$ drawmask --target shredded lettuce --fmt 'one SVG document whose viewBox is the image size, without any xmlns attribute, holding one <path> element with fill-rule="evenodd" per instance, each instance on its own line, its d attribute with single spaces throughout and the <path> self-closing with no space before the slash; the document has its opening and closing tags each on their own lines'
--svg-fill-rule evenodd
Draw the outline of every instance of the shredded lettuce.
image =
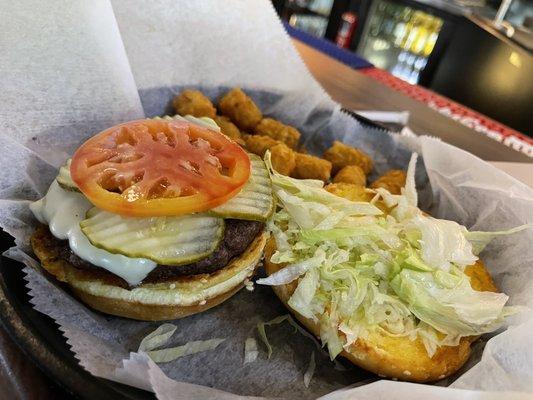
<svg viewBox="0 0 533 400">
<path fill-rule="evenodd" d="M 142 339 L 138 349 L 139 352 L 144 352 L 152 350 L 158 347 L 162 346 L 167 343 L 169 339 L 173 336 L 177 328 L 174 324 L 166 323 L 161 325 L 155 330 Z"/>
<path fill-rule="evenodd" d="M 226 339 L 213 339 L 202 341 L 192 341 L 180 346 L 157 350 L 153 350 L 164 345 L 168 342 L 175 332 L 177 328 L 174 324 L 166 323 L 161 325 L 155 330 L 142 339 L 138 349 L 139 352 L 145 352 L 154 362 L 161 363 L 169 362 L 184 356 L 214 349 Z"/>
<path fill-rule="evenodd" d="M 245 340 L 244 355 L 244 364 L 250 363 L 255 361 L 256 360 L 258 356 L 258 352 L 257 341 L 253 338 L 248 338 Z"/>
<path fill-rule="evenodd" d="M 307 368 L 305 373 L 304 374 L 304 385 L 307 389 L 308 388 L 314 374 L 316 366 L 315 356 L 315 352 L 313 351 Z"/>
<path fill-rule="evenodd" d="M 267 349 L 268 358 L 270 358 L 273 352 L 273 349 L 267 337 L 265 327 L 279 324 L 286 321 L 294 328 L 294 332 L 299 332 L 305 336 L 314 339 L 314 338 L 296 323 L 292 317 L 288 314 L 284 314 L 277 317 L 269 321 L 265 322 L 261 322 L 257 324 L 257 329 L 261 340 L 264 344 Z"/>
<path fill-rule="evenodd" d="M 164 363 L 173 361 L 181 357 L 206 351 L 212 350 L 218 347 L 225 339 L 216 338 L 203 341 L 192 341 L 180 346 L 158 350 L 147 351 L 148 356 L 156 363 Z"/>
<path fill-rule="evenodd" d="M 455 222 L 433 218 L 426 215 L 417 207 L 418 199 L 415 184 L 416 153 L 410 160 L 405 187 L 400 195 L 394 195 L 383 189 L 377 189 L 373 202 L 353 202 L 333 195 L 322 188 L 322 181 L 298 180 L 274 172 L 268 151 L 264 159 L 270 171 L 275 195 L 281 207 L 273 216 L 268 226 L 277 244 L 277 250 L 271 258 L 271 262 L 287 264 L 284 268 L 256 283 L 270 285 L 281 285 L 298 280 L 297 287 L 288 301 L 289 307 L 319 324 L 322 343 L 326 345 L 332 359 L 359 339 L 367 337 L 377 330 L 392 336 L 421 340 L 431 357 L 441 345 L 457 345 L 462 337 L 482 334 L 497 329 L 514 309 L 505 306 L 509 297 L 504 294 L 474 291 L 464 271 L 465 267 L 475 263 L 482 248 L 494 237 L 517 232 L 526 227 L 521 227 L 502 232 L 471 232 Z M 265 326 L 287 320 L 286 315 L 257 327 L 270 355 L 272 350 L 265 333 Z M 376 206 L 384 204 L 389 211 L 386 215 Z"/>
<path fill-rule="evenodd" d="M 266 278 L 261 278 L 256 281 L 256 283 L 266 285 L 273 285 L 273 286 L 286 284 L 291 282 L 310 269 L 317 267 L 325 261 L 325 252 L 319 248 L 312 257 L 298 263 L 290 265 L 273 274 Z"/>
<path fill-rule="evenodd" d="M 259 335 L 262 341 L 266 347 L 267 349 L 268 358 L 270 358 L 273 352 L 272 346 L 271 345 L 266 334 L 266 332 L 265 327 L 268 326 L 278 324 L 288 319 L 290 315 L 281 315 L 267 322 L 262 322 L 258 323 L 257 327 Z"/>
<path fill-rule="evenodd" d="M 265 327 L 282 323 L 286 320 L 292 319 L 287 313 L 286 315 L 282 315 L 275 318 L 267 322 L 262 322 L 258 323 L 257 328 L 261 339 L 267 348 L 268 359 L 270 358 L 273 352 L 273 349 L 267 337 Z"/>
<path fill-rule="evenodd" d="M 473 264 L 477 259 L 473 252 L 472 244 L 468 240 L 466 236 L 467 231 L 466 228 L 453 221 L 443 220 L 425 216 L 419 214 L 410 221 L 409 227 L 420 232 L 421 236 L 420 243 L 422 259 L 427 263 L 445 271 L 449 270 L 453 264 L 463 267 Z"/>
<path fill-rule="evenodd" d="M 288 304 L 292 309 L 299 310 L 300 314 L 309 319 L 316 320 L 315 311 L 312 307 L 311 303 L 316 293 L 319 283 L 319 278 L 317 269 L 313 269 L 302 278 L 290 299 L 289 298 Z"/>
<path fill-rule="evenodd" d="M 442 278 L 436 279 L 436 274 L 448 274 L 444 272 L 423 272 L 407 269 L 403 269 L 389 284 L 402 301 L 406 303 L 410 311 L 419 319 L 439 331 L 452 337 L 459 336 L 474 336 L 493 331 L 503 324 L 504 307 L 509 297 L 502 293 L 484 292 L 476 291 L 472 288 L 466 275 L 462 277 L 450 274 L 449 279 L 453 281 L 448 285 L 442 285 Z"/>
</svg>

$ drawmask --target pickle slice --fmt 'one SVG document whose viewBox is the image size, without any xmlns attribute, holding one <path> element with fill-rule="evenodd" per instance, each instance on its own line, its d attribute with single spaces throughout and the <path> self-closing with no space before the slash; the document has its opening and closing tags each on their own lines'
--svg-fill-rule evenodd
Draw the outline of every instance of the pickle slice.
<svg viewBox="0 0 533 400">
<path fill-rule="evenodd" d="M 206 117 L 195 117 L 191 115 L 187 115 L 183 116 L 179 115 L 170 116 L 166 115 L 162 117 L 154 117 L 153 119 L 175 120 L 179 120 L 186 121 L 193 123 L 202 127 L 220 132 L 221 130 L 220 128 L 213 119 Z"/>
<path fill-rule="evenodd" d="M 267 168 L 264 162 L 259 156 L 252 154 L 248 154 L 251 161 L 252 171 L 249 180 L 240 192 L 234 197 L 227 202 L 209 211 L 210 214 L 225 218 L 235 218 L 239 219 L 260 221 L 264 222 L 272 215 L 275 205 L 272 190 L 271 182 Z"/>
<path fill-rule="evenodd" d="M 65 190 L 80 192 L 76 185 L 73 181 L 71 177 L 70 172 L 71 159 L 68 159 L 65 165 L 61 166 L 59 170 L 58 177 L 57 175 L 56 180 L 60 186 Z"/>
<path fill-rule="evenodd" d="M 82 231 L 93 245 L 113 253 L 117 253 L 134 258 L 148 258 L 160 264 L 177 266 L 191 263 L 209 256 L 218 246 L 224 235 L 224 222 L 222 218 L 211 216 L 204 213 L 177 217 L 152 217 L 142 218 L 126 217 L 104 211 L 94 207 L 87 212 L 86 217 L 80 224 Z"/>
</svg>

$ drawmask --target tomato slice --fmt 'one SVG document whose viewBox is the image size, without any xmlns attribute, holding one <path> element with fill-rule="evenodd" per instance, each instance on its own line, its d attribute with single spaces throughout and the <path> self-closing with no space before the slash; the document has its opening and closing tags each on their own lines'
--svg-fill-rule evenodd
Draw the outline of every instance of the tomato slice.
<svg viewBox="0 0 533 400">
<path fill-rule="evenodd" d="M 70 168 L 72 179 L 84 195 L 96 206 L 107 211 L 128 216 L 175 216 L 208 210 L 224 203 L 237 194 L 249 178 L 251 166 L 249 157 L 241 147 L 222 134 L 185 121 L 154 120 L 147 119 L 127 122 L 108 129 L 87 140 L 74 154 Z"/>
</svg>

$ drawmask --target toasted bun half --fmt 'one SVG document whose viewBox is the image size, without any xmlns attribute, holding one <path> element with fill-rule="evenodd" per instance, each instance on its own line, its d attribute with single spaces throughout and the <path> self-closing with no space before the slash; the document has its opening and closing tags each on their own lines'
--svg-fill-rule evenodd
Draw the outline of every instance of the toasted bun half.
<svg viewBox="0 0 533 400">
<path fill-rule="evenodd" d="M 261 257 L 268 237 L 266 232 L 260 233 L 240 256 L 234 259 L 225 267 L 213 273 L 174 278 L 163 283 L 147 283 L 130 290 L 114 285 L 107 280 L 97 276 L 89 271 L 78 269 L 58 257 L 57 249 L 48 245 L 43 238 L 43 228 L 38 228 L 32 237 L 31 242 L 35 254 L 39 259 L 43 268 L 59 280 L 66 283 L 77 297 L 92 308 L 105 313 L 139 320 L 156 321 L 176 319 L 204 311 L 221 303 L 232 296 L 244 286 L 244 281 L 252 276 Z"/>
<path fill-rule="evenodd" d="M 395 378 L 408 381 L 419 382 L 427 382 L 442 379 L 456 372 L 466 361 L 470 354 L 470 345 L 477 337 L 463 338 L 456 347 L 444 346 L 440 347 L 432 358 L 429 357 L 421 340 L 417 339 L 412 341 L 405 337 L 394 337 L 377 332 L 365 339 L 358 339 L 348 350 L 344 350 L 341 355 L 356 365 L 384 377 Z M 297 285 L 297 280 L 289 284 L 273 287 L 274 292 L 295 317 L 311 332 L 318 337 L 320 330 L 318 324 L 292 310 L 287 303 Z M 482 263 L 479 262 L 466 268 L 465 272 L 470 277 L 472 286 L 475 290 L 484 291 L 497 291 L 492 279 Z M 275 250 L 275 241 L 271 238 L 268 242 L 265 249 L 265 268 L 268 275 L 272 274 L 284 267 L 284 265 L 271 263 L 270 258 Z"/>
</svg>

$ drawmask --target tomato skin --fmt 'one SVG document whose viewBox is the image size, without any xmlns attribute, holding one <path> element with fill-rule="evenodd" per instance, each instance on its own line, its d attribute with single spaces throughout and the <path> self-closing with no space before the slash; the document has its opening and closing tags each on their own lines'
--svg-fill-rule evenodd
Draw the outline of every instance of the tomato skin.
<svg viewBox="0 0 533 400">
<path fill-rule="evenodd" d="M 71 169 L 72 179 L 85 196 L 96 206 L 107 211 L 127 216 L 145 217 L 154 216 L 173 216 L 205 211 L 227 202 L 238 193 L 249 179 L 251 165 L 249 157 L 241 147 L 219 132 L 211 130 L 183 121 L 153 120 L 147 119 L 128 122 L 110 128 L 92 137 L 79 147 L 72 158 Z"/>
</svg>

